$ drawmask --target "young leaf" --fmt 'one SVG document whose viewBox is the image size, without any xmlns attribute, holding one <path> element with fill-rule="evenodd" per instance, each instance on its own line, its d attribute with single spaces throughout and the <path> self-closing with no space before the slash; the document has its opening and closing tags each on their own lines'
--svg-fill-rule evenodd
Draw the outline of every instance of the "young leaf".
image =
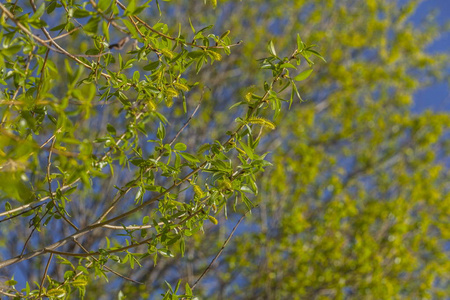
<svg viewBox="0 0 450 300">
<path fill-rule="evenodd" d="M 277 56 L 276 51 L 274 47 L 274 45 L 272 41 L 270 41 L 268 45 L 268 47 L 269 53 L 273 55 L 273 56 Z"/>
<path fill-rule="evenodd" d="M 310 76 L 313 71 L 313 69 L 310 69 L 306 70 L 302 72 L 296 76 L 295 75 L 294 80 L 299 81 L 305 80 L 306 79 Z"/>
<path fill-rule="evenodd" d="M 200 162 L 198 158 L 193 155 L 188 153 L 184 153 L 180 152 L 180 155 L 188 161 L 196 163 L 196 162 Z"/>
<path fill-rule="evenodd" d="M 175 145 L 173 149 L 179 151 L 184 151 L 188 148 L 187 147 L 184 143 L 179 143 L 175 144 Z"/>
<path fill-rule="evenodd" d="M 305 46 L 301 39 L 299 34 L 297 34 L 297 46 L 298 52 L 301 52 L 304 48 Z"/>
</svg>

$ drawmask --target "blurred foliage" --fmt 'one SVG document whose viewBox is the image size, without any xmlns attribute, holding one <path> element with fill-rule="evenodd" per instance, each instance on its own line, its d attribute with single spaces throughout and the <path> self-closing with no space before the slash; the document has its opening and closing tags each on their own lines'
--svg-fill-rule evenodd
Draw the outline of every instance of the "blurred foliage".
<svg viewBox="0 0 450 300">
<path fill-rule="evenodd" d="M 448 160 L 449 112 L 411 112 L 415 91 L 446 78 L 450 59 L 447 53 L 427 53 L 426 48 L 444 32 L 431 14 L 417 25 L 410 20 L 421 1 L 372 0 L 368 1 L 297 0 L 197 1 L 180 1 L 152 3 L 140 16 L 152 26 L 161 20 L 165 34 L 178 36 L 178 23 L 183 32 L 216 24 L 207 30 L 220 37 L 225 35 L 242 43 L 220 57 L 221 61 L 197 70 L 195 64 L 180 77 L 189 90 L 184 104 L 182 97 L 166 97 L 184 91 L 179 85 L 165 88 L 165 98 L 148 105 L 170 120 L 166 135 L 173 136 L 182 125 L 194 107 L 203 98 L 199 111 L 180 136 L 186 148 L 194 155 L 200 146 L 223 138 L 224 133 L 236 119 L 246 113 L 241 106 L 228 109 L 233 104 L 246 101 L 261 92 L 264 82 L 272 81 L 271 72 L 261 72 L 259 59 L 268 57 L 267 44 L 271 39 L 280 57 L 290 56 L 300 33 L 306 45 L 316 44 L 328 63 L 311 58 L 320 66 L 297 87 L 304 101 L 284 104 L 273 119 L 269 109 L 258 112 L 264 121 L 253 120 L 256 137 L 261 126 L 276 127 L 274 131 L 265 130 L 254 153 L 247 149 L 252 142 L 245 138 L 236 146 L 247 155 L 269 160 L 273 165 L 257 175 L 258 194 L 247 201 L 226 197 L 222 210 L 201 219 L 201 231 L 188 232 L 190 238 L 172 243 L 169 254 L 161 250 L 155 266 L 153 259 L 139 260 L 142 267 L 129 270 L 133 255 L 122 258 L 123 266 L 109 262 L 108 266 L 143 284 L 139 285 L 108 273 L 109 283 L 89 276 L 96 283 L 86 286 L 86 298 L 109 299 L 118 294 L 128 298 L 158 299 L 167 289 L 166 281 L 175 288 L 178 281 L 192 285 L 220 249 L 232 227 L 252 202 L 256 204 L 220 257 L 193 292 L 200 298 L 212 299 L 445 299 L 448 295 L 448 219 L 450 203 Z M 23 97 L 24 104 L 33 107 L 43 100 L 38 110 L 19 110 L 14 129 L 20 141 L 3 128 L 0 134 L 2 169 L 0 176 L 1 192 L 4 199 L 19 199 L 22 204 L 32 201 L 39 191 L 47 189 L 45 179 L 46 155 L 38 155 L 40 147 L 62 122 L 66 122 L 64 137 L 56 139 L 55 151 L 66 154 L 57 156 L 57 162 L 66 173 L 60 172 L 62 186 L 78 178 L 81 182 L 71 196 L 70 214 L 76 216 L 80 228 L 87 226 L 114 199 L 114 186 L 126 187 L 134 178 L 133 164 L 141 161 L 129 159 L 129 154 L 139 144 L 144 157 L 158 151 L 157 146 L 143 146 L 129 126 L 136 126 L 156 137 L 161 116 L 153 115 L 135 121 L 141 107 L 129 106 L 118 91 L 109 102 L 97 100 L 105 91 L 99 91 L 94 78 L 79 84 L 90 73 L 70 63 L 61 54 L 46 62 L 54 93 L 53 98 Z M 0 253 L 4 258 L 16 255 L 28 236 L 27 226 L 33 212 L 27 218 L 1 223 L 0 245 L 9 245 Z M 94 53 L 89 34 L 76 31 L 61 43 L 70 53 Z M 40 282 L 47 259 L 37 257 L 25 263 L 27 280 Z M 100 160 L 91 154 L 111 149 L 111 140 L 128 131 L 124 149 L 111 150 L 110 160 Z M 160 203 L 152 206 L 132 221 L 139 224 L 146 214 L 157 221 L 169 209 Z M 203 196 L 195 182 L 190 193 L 177 192 L 177 202 L 188 203 L 193 195 Z M 96 248 L 106 231 L 91 232 L 82 242 Z M 210 187 L 226 193 L 233 186 L 222 177 Z M 127 76 L 132 79 L 135 67 L 151 72 L 157 66 L 136 61 Z M 113 44 L 125 35 L 116 29 L 113 34 L 95 37 Z M 19 79 L 28 60 L 17 61 L 16 87 L 25 85 Z M 64 264 L 57 264 L 48 271 L 55 279 L 64 275 Z M 50 128 L 39 120 L 40 115 L 56 117 L 57 127 Z M 30 249 L 40 248 L 53 240 L 32 238 Z M 85 30 L 103 24 L 94 17 L 83 23 Z M 139 201 L 145 196 L 133 189 L 134 195 L 123 198 L 130 203 Z M 3 57 L 15 54 L 21 49 L 13 46 L 2 49 Z M 133 48 L 127 44 L 120 52 L 126 62 L 135 54 L 124 54 Z M 289 99 L 293 90 L 285 89 L 278 97 Z M 66 226 L 55 223 L 62 236 L 68 235 Z M 108 236 L 113 244 L 123 243 L 125 238 Z M 239 162 L 235 157 L 226 162 L 224 169 Z M 309 68 L 304 61 L 296 75 Z M 118 72 L 118 57 L 110 69 Z M 4 121 L 10 110 L 1 107 Z M 207 175 L 200 175 L 196 180 L 206 182 Z M 31 82 L 25 90 L 36 93 Z M 162 186 L 164 182 L 156 178 L 153 184 Z M 60 105 L 48 105 L 43 101 L 55 101 Z M 42 85 L 40 95 L 51 87 Z M 67 251 L 76 251 L 76 246 L 68 246 Z M 49 230 L 41 227 L 42 237 Z M 163 53 L 170 61 L 172 53 Z M 210 52 L 210 59 L 220 58 Z M 134 31 L 129 23 L 125 30 Z M 126 167 L 117 169 L 118 162 Z"/>
</svg>

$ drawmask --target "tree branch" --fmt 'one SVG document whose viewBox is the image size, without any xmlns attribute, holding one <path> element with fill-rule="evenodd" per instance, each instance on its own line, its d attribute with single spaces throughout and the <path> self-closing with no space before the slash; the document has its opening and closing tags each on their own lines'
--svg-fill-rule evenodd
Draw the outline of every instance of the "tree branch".
<svg viewBox="0 0 450 300">
<path fill-rule="evenodd" d="M 214 263 L 222 253 L 225 248 L 230 240 L 234 234 L 237 228 L 242 221 L 250 210 L 249 210 L 244 214 L 243 214 L 232 230 L 228 237 L 223 244 L 220 250 L 219 251 L 207 267 L 202 273 L 196 281 L 192 286 L 191 289 L 193 290 L 201 280 L 208 272 L 211 268 Z"/>
</svg>

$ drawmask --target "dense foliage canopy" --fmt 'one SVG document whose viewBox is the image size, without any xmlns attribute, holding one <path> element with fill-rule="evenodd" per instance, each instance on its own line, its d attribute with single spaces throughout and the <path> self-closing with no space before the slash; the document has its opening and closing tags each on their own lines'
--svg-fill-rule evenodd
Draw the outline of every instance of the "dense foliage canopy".
<svg viewBox="0 0 450 300">
<path fill-rule="evenodd" d="M 1 3 L 0 60 L 0 204 L 0 293 L 19 298 L 75 298 L 84 296 L 88 299 L 165 298 L 262 299 L 347 299 L 444 298 L 450 264 L 444 243 L 448 236 L 445 225 L 450 205 L 448 189 L 448 112 L 411 112 L 415 91 L 445 78 L 450 55 L 425 51 L 444 31 L 429 14 L 419 25 L 410 19 L 419 6 L 419 1 L 290 0 L 204 1 L 100 1 L 34 0 Z"/>
</svg>

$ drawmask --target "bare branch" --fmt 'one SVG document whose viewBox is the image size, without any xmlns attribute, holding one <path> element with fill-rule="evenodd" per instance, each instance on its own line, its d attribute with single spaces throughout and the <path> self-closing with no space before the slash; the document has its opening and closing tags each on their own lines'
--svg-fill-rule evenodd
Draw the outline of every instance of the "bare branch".
<svg viewBox="0 0 450 300">
<path fill-rule="evenodd" d="M 202 273 L 196 281 L 192 286 L 191 288 L 194 289 L 196 286 L 201 280 L 208 272 L 211 268 L 214 263 L 218 258 L 221 254 L 230 240 L 234 234 L 237 228 L 242 221 L 250 210 L 249 210 L 244 214 L 243 214 L 232 230 L 228 237 L 225 241 L 218 253 L 216 255 L 207 267 Z"/>
<path fill-rule="evenodd" d="M 50 264 L 51 260 L 52 260 L 53 254 L 50 254 L 49 258 L 46 265 L 43 276 L 42 277 L 40 286 L 39 290 L 39 294 L 38 298 L 40 298 L 42 293 L 42 290 L 45 280 Z"/>
</svg>

